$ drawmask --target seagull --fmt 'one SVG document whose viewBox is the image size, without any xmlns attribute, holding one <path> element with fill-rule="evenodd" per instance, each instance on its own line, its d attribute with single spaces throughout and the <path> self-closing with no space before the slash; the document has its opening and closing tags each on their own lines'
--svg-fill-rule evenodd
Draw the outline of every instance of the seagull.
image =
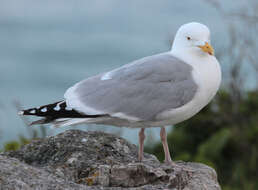
<svg viewBox="0 0 258 190">
<path fill-rule="evenodd" d="M 138 160 L 141 161 L 145 158 L 143 157 L 145 133 L 145 128 L 154 127 L 161 127 L 160 134 L 165 156 L 164 162 L 168 164 L 173 164 L 168 147 L 167 138 L 165 127 L 174 125 L 190 118 L 196 114 L 212 100 L 219 88 L 221 81 L 221 70 L 220 65 L 214 55 L 214 51 L 210 42 L 210 32 L 208 27 L 200 23 L 192 22 L 183 25 L 179 28 L 176 34 L 170 51 L 150 56 L 137 60 L 118 68 L 105 73 L 99 74 L 83 80 L 77 83 L 66 91 L 64 95 L 64 99 L 55 103 L 20 111 L 18 115 L 29 115 L 42 117 L 42 119 L 32 122 L 32 125 L 39 124 L 51 124 L 57 127 L 68 126 L 86 123 L 87 124 L 98 124 L 111 125 L 119 127 L 140 128 L 138 137 L 139 139 L 139 145 Z"/>
</svg>

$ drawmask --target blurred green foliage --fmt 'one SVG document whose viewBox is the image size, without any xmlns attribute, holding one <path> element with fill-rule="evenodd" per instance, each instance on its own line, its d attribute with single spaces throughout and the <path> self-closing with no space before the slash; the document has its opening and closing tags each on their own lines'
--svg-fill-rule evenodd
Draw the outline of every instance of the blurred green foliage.
<svg viewBox="0 0 258 190">
<path fill-rule="evenodd" d="M 168 142 L 171 152 L 173 160 L 179 160 L 200 162 L 212 166 L 217 172 L 219 181 L 222 186 L 222 189 L 229 190 L 258 189 L 258 91 L 252 91 L 245 94 L 240 98 L 236 98 L 235 95 L 221 90 L 214 101 L 208 106 L 203 109 L 199 114 L 188 120 L 173 127 L 171 131 L 168 134 Z M 162 161 L 164 158 L 163 148 L 161 143 L 158 143 L 153 146 L 147 146 L 145 150 L 150 153 L 154 154 Z"/>
<path fill-rule="evenodd" d="M 4 144 L 4 148 L 3 151 L 11 151 L 18 150 L 21 146 L 29 143 L 31 141 L 23 136 L 19 136 L 19 140 L 15 141 L 11 141 L 7 142 Z"/>
<path fill-rule="evenodd" d="M 46 137 L 46 128 L 43 126 L 39 126 L 39 131 L 36 129 L 32 128 L 28 125 L 25 123 L 27 127 L 28 131 L 28 132 L 30 135 L 29 139 L 22 135 L 19 135 L 19 136 L 18 140 L 14 140 L 4 143 L 2 151 L 0 148 L 0 152 L 7 151 L 13 151 L 17 150 L 22 146 L 31 142 L 31 140 L 35 139 L 42 138 Z"/>
</svg>

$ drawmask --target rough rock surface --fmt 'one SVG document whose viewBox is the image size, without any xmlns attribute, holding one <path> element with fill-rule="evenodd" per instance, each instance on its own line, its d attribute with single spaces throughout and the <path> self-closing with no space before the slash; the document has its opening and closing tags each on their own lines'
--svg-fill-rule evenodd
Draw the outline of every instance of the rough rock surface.
<svg viewBox="0 0 258 190">
<path fill-rule="evenodd" d="M 98 189 L 109 190 L 120 190 L 124 189 L 137 190 L 156 190 L 160 189 L 189 190 L 220 190 L 215 171 L 211 168 L 205 165 L 197 163 L 176 162 L 176 167 L 160 163 L 155 156 L 149 154 L 145 154 L 145 159 L 141 163 L 137 161 L 137 147 L 119 137 L 101 132 L 87 132 L 76 130 L 69 130 L 56 136 L 36 140 L 16 151 L 0 154 L 0 189 L 6 190 L 21 189 L 28 190 L 33 189 L 42 190 L 49 189 L 53 190 L 57 189 L 82 190 L 94 190 Z"/>
</svg>

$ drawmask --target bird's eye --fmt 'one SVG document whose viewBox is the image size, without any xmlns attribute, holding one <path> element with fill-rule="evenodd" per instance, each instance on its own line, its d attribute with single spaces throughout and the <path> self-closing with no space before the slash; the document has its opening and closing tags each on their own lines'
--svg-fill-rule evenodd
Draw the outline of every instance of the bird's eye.
<svg viewBox="0 0 258 190">
<path fill-rule="evenodd" d="M 191 39 L 188 35 L 187 40 L 191 40 Z"/>
</svg>

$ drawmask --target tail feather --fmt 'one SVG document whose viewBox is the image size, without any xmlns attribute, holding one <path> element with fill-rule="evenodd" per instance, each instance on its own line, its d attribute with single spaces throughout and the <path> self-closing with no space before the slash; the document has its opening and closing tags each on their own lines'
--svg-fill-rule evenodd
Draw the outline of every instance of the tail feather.
<svg viewBox="0 0 258 190">
<path fill-rule="evenodd" d="M 36 108 L 32 108 L 24 110 L 19 111 L 18 114 L 21 115 L 27 115 L 43 117 L 45 118 L 33 122 L 29 125 L 44 124 L 51 123 L 61 125 L 59 124 L 64 123 L 68 120 L 75 119 L 92 118 L 96 118 L 105 116 L 107 115 L 87 115 L 79 112 L 67 106 L 66 102 L 64 101 L 58 101 L 60 102 L 55 102 L 55 103 L 42 106 Z"/>
<path fill-rule="evenodd" d="M 87 122 L 89 122 L 89 120 L 93 120 L 91 119 L 96 120 L 92 118 L 70 118 L 68 119 L 68 118 L 62 121 L 56 120 L 50 124 L 53 124 L 53 127 L 57 128 L 60 127 L 72 126 Z"/>
<path fill-rule="evenodd" d="M 45 118 L 31 122 L 29 125 L 29 126 L 36 125 L 45 124 L 53 122 L 55 120 L 45 117 L 47 118 Z"/>
</svg>

